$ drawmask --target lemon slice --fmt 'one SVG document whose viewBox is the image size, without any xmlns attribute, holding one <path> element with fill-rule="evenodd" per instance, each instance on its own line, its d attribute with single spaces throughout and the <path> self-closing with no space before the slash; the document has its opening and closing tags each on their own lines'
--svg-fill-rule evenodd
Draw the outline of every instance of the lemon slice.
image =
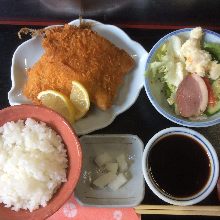
<svg viewBox="0 0 220 220">
<path fill-rule="evenodd" d="M 47 107 L 52 109 L 60 114 L 65 118 L 71 123 L 73 123 L 75 119 L 75 114 L 74 107 L 72 103 L 69 99 L 68 97 L 61 93 L 53 90 L 46 90 L 41 92 L 40 92 L 37 97 L 41 102 L 43 105 Z"/>
<path fill-rule="evenodd" d="M 90 107 L 90 103 L 89 96 L 87 91 L 83 85 L 76 81 L 72 81 L 72 88 L 70 96 L 70 100 L 71 100 L 75 108 L 75 119 L 77 120 L 83 117 L 88 111 Z"/>
</svg>

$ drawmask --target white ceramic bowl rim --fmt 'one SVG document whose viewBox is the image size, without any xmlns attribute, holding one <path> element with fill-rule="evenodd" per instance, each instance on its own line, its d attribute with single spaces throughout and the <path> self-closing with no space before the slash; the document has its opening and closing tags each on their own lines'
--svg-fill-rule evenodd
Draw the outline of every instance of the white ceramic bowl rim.
<svg viewBox="0 0 220 220">
<path fill-rule="evenodd" d="M 206 127 L 218 124 L 219 122 L 220 124 L 220 118 L 213 119 L 209 121 L 189 121 L 182 119 L 176 117 L 172 115 L 166 111 L 162 108 L 160 106 L 152 95 L 149 83 L 146 77 L 145 76 L 145 80 L 144 85 L 146 93 L 149 99 L 152 104 L 160 114 L 161 114 L 166 118 L 177 124 L 189 127 Z M 167 40 L 174 35 L 176 35 L 180 34 L 184 32 L 188 32 L 192 30 L 192 28 L 183 28 L 185 29 L 180 29 L 172 32 L 166 35 L 157 42 L 150 51 L 149 54 L 146 65 L 145 69 L 146 71 L 149 67 L 150 62 L 151 64 L 151 60 L 153 57 L 158 48 Z M 206 29 L 203 29 L 203 30 L 206 34 L 210 34 L 220 38 L 220 34 L 217 33 Z"/>
<path fill-rule="evenodd" d="M 201 201 L 207 197 L 213 190 L 216 185 L 218 179 L 219 171 L 219 163 L 218 158 L 213 146 L 211 144 L 204 136 L 197 132 L 193 130 L 187 128 L 177 127 L 171 127 L 160 131 L 153 136 L 148 142 L 144 150 L 142 162 L 142 168 L 145 180 L 149 187 L 153 192 L 156 195 L 161 199 L 171 204 L 178 205 L 192 205 L 197 203 Z M 151 148 L 155 143 L 159 139 L 165 135 L 173 134 L 175 133 L 180 133 L 184 135 L 189 136 L 195 139 L 196 139 L 200 144 L 201 142 L 204 148 L 207 152 L 209 156 L 212 166 L 211 174 L 208 182 L 204 188 L 197 194 L 194 196 L 186 198 L 175 198 L 168 195 L 157 188 L 151 178 L 147 172 L 146 163 L 147 157 Z"/>
</svg>

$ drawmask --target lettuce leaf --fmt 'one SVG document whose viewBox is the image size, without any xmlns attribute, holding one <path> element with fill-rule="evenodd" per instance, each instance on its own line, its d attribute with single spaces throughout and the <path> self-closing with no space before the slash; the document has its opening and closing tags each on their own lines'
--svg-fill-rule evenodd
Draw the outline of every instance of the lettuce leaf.
<svg viewBox="0 0 220 220">
<path fill-rule="evenodd" d="M 154 79 L 159 79 L 163 84 L 163 90 L 164 94 L 166 97 L 169 104 L 172 105 L 174 104 L 175 100 L 176 91 L 178 86 L 181 82 L 186 74 L 184 63 L 182 62 L 182 58 L 180 57 L 180 53 L 179 51 L 181 47 L 181 42 L 179 38 L 175 36 L 175 38 L 170 40 L 159 48 L 155 55 L 154 60 L 155 61 L 150 64 L 150 70 L 149 70 L 152 75 Z"/>
<path fill-rule="evenodd" d="M 220 62 L 220 45 L 219 43 L 205 42 L 204 41 L 204 46 L 203 44 L 204 49 L 210 53 L 214 59 Z"/>
</svg>

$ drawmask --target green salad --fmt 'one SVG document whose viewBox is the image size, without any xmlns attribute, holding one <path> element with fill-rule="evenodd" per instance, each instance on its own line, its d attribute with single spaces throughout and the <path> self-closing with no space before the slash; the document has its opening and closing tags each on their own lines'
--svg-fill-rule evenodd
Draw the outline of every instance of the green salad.
<svg viewBox="0 0 220 220">
<path fill-rule="evenodd" d="M 162 92 L 163 92 L 170 106 L 174 107 L 176 114 L 189 118 L 204 115 L 212 115 L 220 110 L 220 43 L 206 42 L 202 39 L 204 34 L 200 26 L 191 30 L 189 39 L 178 36 L 173 36 L 161 46 L 156 52 L 148 69 L 147 74 L 151 74 L 151 78 L 154 80 L 160 80 L 163 86 Z"/>
</svg>

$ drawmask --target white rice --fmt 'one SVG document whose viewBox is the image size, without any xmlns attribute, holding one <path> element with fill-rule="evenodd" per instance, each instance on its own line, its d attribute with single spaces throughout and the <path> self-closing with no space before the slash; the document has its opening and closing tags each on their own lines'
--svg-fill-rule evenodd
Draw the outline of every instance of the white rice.
<svg viewBox="0 0 220 220">
<path fill-rule="evenodd" d="M 39 123 L 32 119 L 28 118 L 26 121 L 20 120 L 16 122 L 9 122 L 0 127 L 0 203 L 4 203 L 6 207 L 11 207 L 11 209 L 17 211 L 21 209 L 32 211 L 39 208 L 41 206 L 45 207 L 62 182 L 66 181 L 67 156 L 61 137 L 53 130 L 47 126 L 42 122 Z"/>
</svg>

